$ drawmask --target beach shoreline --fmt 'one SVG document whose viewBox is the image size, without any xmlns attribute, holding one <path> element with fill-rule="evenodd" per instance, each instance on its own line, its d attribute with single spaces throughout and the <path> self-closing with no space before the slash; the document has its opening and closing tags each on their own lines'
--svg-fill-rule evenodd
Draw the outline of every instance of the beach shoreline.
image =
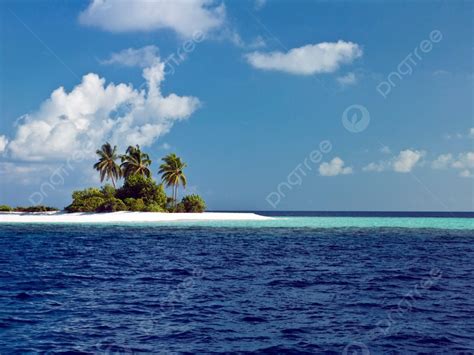
<svg viewBox="0 0 474 355">
<path fill-rule="evenodd" d="M 239 213 L 217 212 L 191 213 L 169 213 L 147 212 L 128 212 L 128 211 L 104 213 L 69 213 L 61 211 L 57 212 L 0 212 L 0 223 L 123 223 L 146 222 L 169 222 L 192 221 L 247 221 L 270 220 L 274 218 L 259 215 L 254 213 Z"/>
</svg>

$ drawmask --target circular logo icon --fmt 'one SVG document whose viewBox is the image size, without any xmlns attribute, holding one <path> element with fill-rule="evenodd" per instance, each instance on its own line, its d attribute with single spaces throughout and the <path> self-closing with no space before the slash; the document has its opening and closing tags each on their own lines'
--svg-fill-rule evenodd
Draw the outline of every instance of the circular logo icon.
<svg viewBox="0 0 474 355">
<path fill-rule="evenodd" d="M 358 104 L 354 104 L 346 108 L 342 116 L 342 122 L 344 126 L 349 132 L 354 133 L 359 133 L 364 131 L 368 126 L 370 122 L 370 114 L 366 107 Z"/>
<path fill-rule="evenodd" d="M 352 342 L 345 347 L 342 353 L 344 355 L 370 355 L 370 352 L 368 348 L 364 343 L 358 342 Z"/>
</svg>

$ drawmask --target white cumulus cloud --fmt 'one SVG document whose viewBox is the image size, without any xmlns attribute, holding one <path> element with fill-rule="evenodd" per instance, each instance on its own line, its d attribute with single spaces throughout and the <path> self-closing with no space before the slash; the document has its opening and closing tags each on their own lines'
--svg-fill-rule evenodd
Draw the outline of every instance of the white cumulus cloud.
<svg viewBox="0 0 474 355">
<path fill-rule="evenodd" d="M 425 154 L 425 152 L 421 151 L 406 149 L 408 150 L 401 151 L 399 155 L 398 155 L 393 162 L 393 167 L 394 171 L 401 173 L 408 173 L 412 171 L 412 170 L 422 158 Z"/>
<path fill-rule="evenodd" d="M 466 133 L 457 133 L 445 134 L 445 136 L 444 137 L 449 140 L 454 139 L 466 139 L 464 138 L 470 139 L 474 139 L 474 127 L 470 128 L 469 128 Z"/>
<path fill-rule="evenodd" d="M 399 173 L 406 173 L 411 172 L 416 165 L 422 160 L 426 153 L 425 151 L 421 151 L 415 150 L 408 149 L 401 151 L 398 155 L 386 160 L 382 160 L 378 162 L 374 162 L 370 163 L 361 170 L 368 172 L 381 172 L 385 171 L 392 170 Z M 385 154 L 387 154 L 391 151 L 384 149 L 381 151 Z"/>
<path fill-rule="evenodd" d="M 138 49 L 132 48 L 125 49 L 119 52 L 111 54 L 110 58 L 105 60 L 101 61 L 102 64 L 115 64 L 127 66 L 132 67 L 140 67 L 142 68 L 149 67 L 160 63 L 158 46 L 150 45 Z"/>
<path fill-rule="evenodd" d="M 387 170 L 387 169 L 389 166 L 389 164 L 387 162 L 381 161 L 377 163 L 373 162 L 369 163 L 368 165 L 362 168 L 363 171 L 368 172 L 381 172 Z"/>
<path fill-rule="evenodd" d="M 0 154 L 4 152 L 8 143 L 8 140 L 6 136 L 4 135 L 0 135 Z"/>
<path fill-rule="evenodd" d="M 3 183 L 14 183 L 24 185 L 38 184 L 42 182 L 40 181 L 46 180 L 55 168 L 54 165 L 40 163 L 18 162 L 13 163 L 0 161 L 0 180 Z"/>
<path fill-rule="evenodd" d="M 416 166 L 421 164 L 427 152 L 408 149 L 402 151 L 397 155 L 388 160 L 382 160 L 378 162 L 372 162 L 361 169 L 366 172 L 380 172 L 392 170 L 401 173 L 407 173 L 412 171 Z M 449 153 L 439 155 L 436 159 L 432 160 L 430 164 L 432 169 L 437 170 L 444 170 L 451 169 L 459 171 L 459 176 L 464 177 L 474 177 L 474 152 L 464 152 L 457 155 Z"/>
<path fill-rule="evenodd" d="M 464 153 L 460 153 L 456 159 L 453 159 L 451 166 L 455 169 L 459 169 L 460 171 L 459 176 L 467 178 L 474 177 L 474 172 L 473 174 L 474 166 L 474 152 L 466 152 Z"/>
<path fill-rule="evenodd" d="M 161 84 L 164 79 L 164 63 L 158 62 L 142 71 L 147 84 L 147 89 L 135 90 L 131 84 L 106 84 L 106 80 L 93 73 L 83 76 L 82 81 L 68 93 L 63 87 L 54 90 L 49 99 L 43 102 L 38 110 L 23 116 L 18 123 L 16 134 L 6 146 L 6 152 L 13 158 L 30 161 L 40 161 L 66 159 L 85 150 L 98 147 L 106 141 L 116 144 L 122 149 L 131 144 L 150 145 L 159 137 L 167 133 L 176 121 L 186 119 L 201 105 L 197 98 L 189 96 L 179 96 L 175 94 L 163 95 L 161 91 Z"/>
<path fill-rule="evenodd" d="M 294 48 L 285 53 L 278 51 L 266 53 L 257 51 L 244 55 L 250 65 L 258 69 L 279 71 L 301 75 L 309 75 L 334 72 L 343 64 L 349 64 L 357 58 L 361 57 L 363 52 L 360 46 L 355 43 L 340 40 L 337 42 L 325 42 L 317 44 L 309 44 L 298 48 Z"/>
<path fill-rule="evenodd" d="M 474 177 L 474 175 L 470 170 L 464 169 L 466 170 L 461 171 L 459 175 L 461 177 L 466 178 L 470 178 Z"/>
<path fill-rule="evenodd" d="M 457 169 L 470 169 L 474 168 L 474 152 L 465 152 L 467 153 L 462 153 L 458 155 L 457 159 L 453 161 L 452 166 L 453 167 Z"/>
<path fill-rule="evenodd" d="M 226 15 L 225 6 L 212 0 L 191 0 L 181 1 L 159 0 L 136 0 L 132 1 L 116 0 L 93 0 L 85 10 L 80 14 L 79 19 L 81 24 L 98 27 L 104 30 L 112 32 L 147 31 L 163 29 L 170 29 L 184 37 L 190 37 L 197 32 L 207 33 L 224 25 Z"/>
<path fill-rule="evenodd" d="M 456 157 L 452 154 L 442 154 L 438 156 L 438 158 L 433 161 L 431 165 L 433 169 L 452 169 L 459 170 L 459 176 L 464 177 L 473 177 L 474 163 L 474 152 L 465 152 L 457 155 Z"/>
<path fill-rule="evenodd" d="M 354 170 L 350 167 L 346 167 L 344 162 L 341 158 L 337 157 L 336 157 L 329 162 L 325 162 L 321 164 L 319 168 L 319 172 L 321 176 L 332 176 L 352 174 Z"/>
<path fill-rule="evenodd" d="M 456 169 L 460 169 L 462 170 L 458 173 L 460 177 L 469 178 L 473 178 L 474 176 L 474 152 L 467 152 L 469 153 L 464 153 L 460 154 L 457 160 L 453 162 L 452 166 Z"/>
<path fill-rule="evenodd" d="M 351 72 L 343 76 L 341 76 L 336 79 L 339 84 L 344 87 L 347 86 L 353 85 L 357 83 L 357 78 L 355 74 L 356 73 Z"/>
<path fill-rule="evenodd" d="M 432 164 L 431 163 L 433 169 L 446 169 L 452 163 L 453 159 L 453 155 L 451 154 L 443 154 L 439 156 L 438 157 L 438 158 L 433 161 Z"/>
</svg>

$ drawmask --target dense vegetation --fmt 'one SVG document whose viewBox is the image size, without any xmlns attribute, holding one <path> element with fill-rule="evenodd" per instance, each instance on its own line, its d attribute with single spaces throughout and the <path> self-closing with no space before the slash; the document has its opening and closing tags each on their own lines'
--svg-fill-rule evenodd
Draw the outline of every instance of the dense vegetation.
<svg viewBox="0 0 474 355">
<path fill-rule="evenodd" d="M 0 205 L 0 212 L 43 212 L 58 211 L 58 209 L 53 207 L 45 206 L 41 205 L 25 207 L 17 206 L 19 207 L 11 207 L 7 205 Z"/>
<path fill-rule="evenodd" d="M 183 170 L 187 165 L 176 154 L 170 154 L 163 158 L 158 172 L 161 176 L 162 183 L 157 184 L 153 178 L 150 168 L 152 162 L 148 154 L 141 151 L 139 145 L 128 147 L 125 154 L 120 156 L 117 153 L 117 147 L 106 143 L 96 152 L 99 158 L 94 167 L 99 173 L 101 182 L 105 180 L 110 180 L 112 185 L 107 184 L 101 188 L 89 188 L 79 191 L 74 191 L 72 195 L 73 201 L 65 210 L 69 212 L 105 212 L 128 211 L 153 212 L 203 212 L 206 208 L 205 202 L 200 196 L 195 194 L 186 196 L 178 203 L 177 198 L 179 185 L 186 187 L 187 180 Z M 165 188 L 171 188 L 171 198 L 166 195 Z M 122 186 L 117 189 L 117 182 L 123 178 L 124 182 Z M 121 164 L 116 163 L 120 158 Z"/>
<path fill-rule="evenodd" d="M 182 201 L 177 205 L 177 212 L 203 212 L 206 208 L 205 202 L 204 201 L 199 195 L 193 194 L 183 197 Z"/>
</svg>

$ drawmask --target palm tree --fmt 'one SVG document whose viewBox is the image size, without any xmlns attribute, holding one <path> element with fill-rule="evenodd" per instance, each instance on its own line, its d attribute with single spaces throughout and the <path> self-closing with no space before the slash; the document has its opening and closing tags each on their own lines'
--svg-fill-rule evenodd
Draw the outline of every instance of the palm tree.
<svg viewBox="0 0 474 355">
<path fill-rule="evenodd" d="M 139 145 L 134 146 L 129 146 L 126 151 L 126 154 L 121 156 L 122 163 L 121 165 L 122 173 L 125 178 L 134 174 L 141 175 L 147 177 L 151 177 L 151 172 L 149 168 L 151 161 L 148 154 L 141 152 Z"/>
<path fill-rule="evenodd" d="M 117 146 L 112 147 L 107 141 L 106 143 L 102 145 L 101 149 L 97 150 L 96 153 L 99 157 L 99 161 L 93 165 L 95 169 L 100 172 L 100 178 L 101 182 L 106 178 L 107 180 L 111 179 L 114 189 L 116 186 L 115 181 L 121 178 L 122 174 L 119 165 L 115 162 L 119 158 L 116 152 L 117 150 Z"/>
<path fill-rule="evenodd" d="M 160 169 L 157 173 L 162 174 L 162 181 L 165 183 L 166 187 L 172 187 L 173 194 L 174 208 L 177 204 L 177 191 L 180 184 L 185 188 L 187 183 L 186 177 L 184 174 L 183 169 L 187 166 L 176 154 L 172 153 L 163 158 L 164 163 L 160 165 Z"/>
</svg>

